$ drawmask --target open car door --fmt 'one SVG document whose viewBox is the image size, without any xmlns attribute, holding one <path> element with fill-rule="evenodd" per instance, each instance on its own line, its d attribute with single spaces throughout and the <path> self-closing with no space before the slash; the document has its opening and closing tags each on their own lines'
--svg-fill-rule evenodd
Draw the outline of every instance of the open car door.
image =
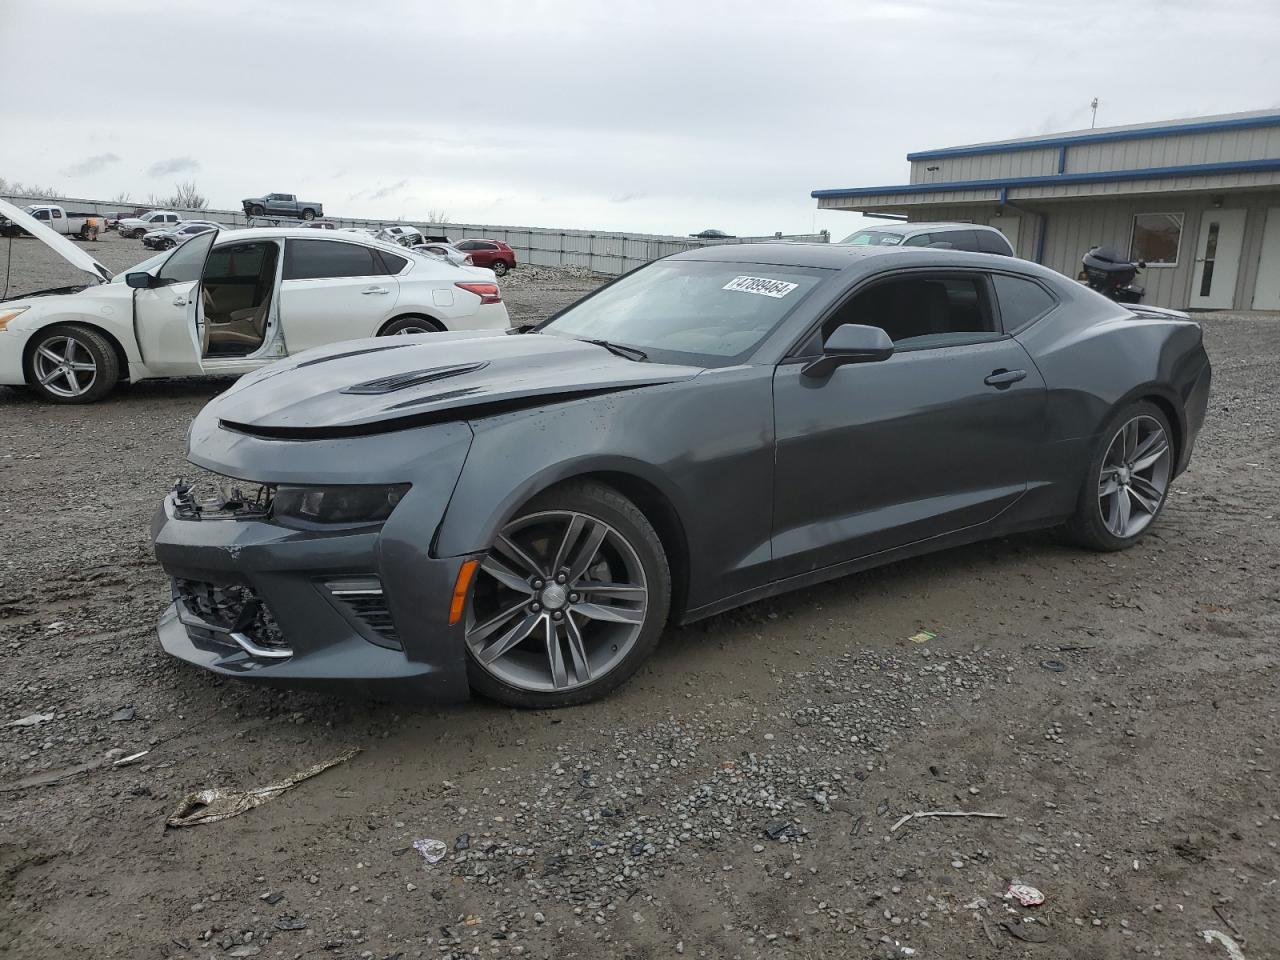
<svg viewBox="0 0 1280 960">
<path fill-rule="evenodd" d="M 213 230 L 194 237 L 181 245 L 151 274 L 129 273 L 125 278 L 134 289 L 134 329 L 143 362 L 153 374 L 171 376 L 196 375 L 203 372 L 200 327 L 202 320 L 199 308 L 201 279 L 214 243 L 221 231 Z"/>
</svg>

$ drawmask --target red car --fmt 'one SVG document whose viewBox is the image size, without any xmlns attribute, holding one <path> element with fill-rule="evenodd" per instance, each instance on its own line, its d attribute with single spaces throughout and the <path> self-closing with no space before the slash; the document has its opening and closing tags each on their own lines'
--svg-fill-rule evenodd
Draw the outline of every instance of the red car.
<svg viewBox="0 0 1280 960">
<path fill-rule="evenodd" d="M 471 256 L 475 266 L 491 268 L 497 276 L 504 276 L 508 270 L 516 267 L 516 257 L 513 249 L 505 242 L 483 239 L 466 239 L 455 244 L 455 248 Z"/>
</svg>

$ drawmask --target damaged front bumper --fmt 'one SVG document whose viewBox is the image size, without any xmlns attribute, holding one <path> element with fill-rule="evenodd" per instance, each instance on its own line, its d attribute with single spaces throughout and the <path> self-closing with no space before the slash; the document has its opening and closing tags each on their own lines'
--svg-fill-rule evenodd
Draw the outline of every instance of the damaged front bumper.
<svg viewBox="0 0 1280 960">
<path fill-rule="evenodd" d="M 151 524 L 155 555 L 170 578 L 172 601 L 158 622 L 159 641 L 168 654 L 225 676 L 264 683 L 401 698 L 453 701 L 468 698 L 463 623 L 449 624 L 452 592 L 465 556 L 434 558 L 429 549 L 470 443 L 468 427 L 450 424 L 389 437 L 297 444 L 221 433 L 222 445 L 204 443 L 196 460 L 226 476 L 255 476 L 269 485 L 265 491 L 201 502 L 181 484 L 164 499 Z M 358 523 L 308 522 L 276 515 L 270 498 L 277 485 L 297 484 L 305 474 L 329 485 L 351 484 L 383 472 L 404 483 L 405 493 L 383 521 Z"/>
</svg>

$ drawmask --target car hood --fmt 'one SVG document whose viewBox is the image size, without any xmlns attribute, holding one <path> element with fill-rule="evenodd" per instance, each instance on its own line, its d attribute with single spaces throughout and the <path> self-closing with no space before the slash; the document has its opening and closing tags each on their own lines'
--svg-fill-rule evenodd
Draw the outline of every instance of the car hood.
<svg viewBox="0 0 1280 960">
<path fill-rule="evenodd" d="M 600 346 L 552 335 L 480 332 L 355 340 L 305 352 L 241 379 L 232 389 L 210 403 L 200 417 L 215 416 L 223 427 L 257 436 L 284 439 L 314 439 L 380 433 L 435 422 L 466 419 L 595 394 L 600 394 L 692 379 L 702 368 L 628 360 Z"/>
<path fill-rule="evenodd" d="M 58 234 L 23 210 L 0 198 L 0 213 L 42 242 L 73 266 L 92 275 L 98 282 L 109 282 L 114 275 L 83 249 L 64 236 Z"/>
</svg>

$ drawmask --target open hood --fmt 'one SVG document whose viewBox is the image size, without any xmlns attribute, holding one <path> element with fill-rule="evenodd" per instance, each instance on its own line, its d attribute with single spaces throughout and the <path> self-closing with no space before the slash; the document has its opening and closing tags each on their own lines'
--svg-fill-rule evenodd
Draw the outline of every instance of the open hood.
<svg viewBox="0 0 1280 960">
<path fill-rule="evenodd" d="M 465 419 L 579 397 L 690 379 L 701 372 L 700 368 L 628 360 L 594 344 L 546 334 L 461 333 L 349 341 L 299 354 L 241 379 L 231 390 L 211 402 L 202 415 L 216 416 L 223 427 L 257 436 L 284 439 L 314 439 L 384 432 L 435 422 Z"/>
<path fill-rule="evenodd" d="M 55 232 L 12 203 L 0 198 L 0 213 L 52 249 L 73 266 L 92 275 L 98 282 L 109 282 L 114 275 L 83 249 L 66 237 Z"/>
</svg>

